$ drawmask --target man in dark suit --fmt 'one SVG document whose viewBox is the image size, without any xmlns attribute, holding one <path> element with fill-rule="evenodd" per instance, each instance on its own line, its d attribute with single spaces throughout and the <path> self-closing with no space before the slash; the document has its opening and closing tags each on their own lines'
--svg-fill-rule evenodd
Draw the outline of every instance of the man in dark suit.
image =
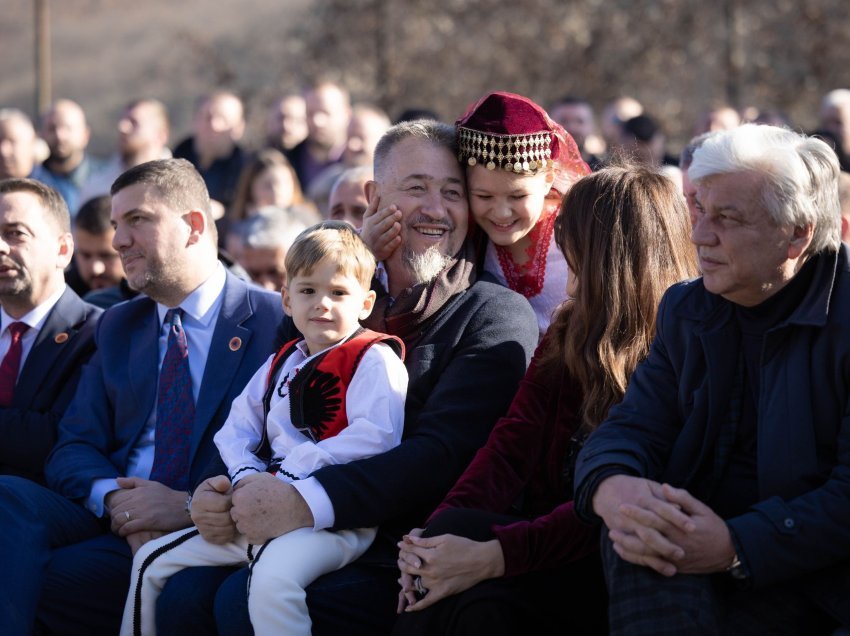
<svg viewBox="0 0 850 636">
<path fill-rule="evenodd" d="M 70 232 L 70 219 L 67 205 L 55 190 L 37 181 L 26 179 L 0 180 L 0 359 L 0 436 L 4 440 L 0 447 L 0 474 L 19 475 L 42 483 L 44 461 L 55 443 L 57 425 L 71 398 L 78 382 L 80 369 L 94 352 L 94 328 L 101 311 L 81 300 L 64 282 L 64 270 L 72 257 L 74 246 Z"/>
<path fill-rule="evenodd" d="M 829 634 L 839 623 L 850 627 L 850 331 L 850 251 L 839 242 L 838 159 L 825 143 L 777 127 L 748 125 L 707 138 L 695 152 L 688 176 L 697 186 L 693 240 L 698 251 L 703 277 L 673 286 L 661 301 L 656 337 L 647 359 L 635 370 L 623 400 L 590 437 L 579 456 L 576 474 L 576 509 L 584 518 L 604 521 L 603 557 L 610 598 L 609 614 L 611 634 Z"/>
<path fill-rule="evenodd" d="M 50 490 L 9 476 L 0 480 L 0 560 L 9 579 L 0 583 L 0 633 L 27 634 L 34 628 L 50 633 L 116 633 L 128 586 L 132 552 L 150 538 L 190 525 L 186 498 L 210 465 L 221 464 L 211 439 L 228 414 L 231 402 L 272 350 L 275 331 L 282 318 L 279 296 L 250 287 L 227 273 L 217 260 L 216 236 L 207 189 L 198 173 L 185 159 L 147 162 L 128 170 L 113 183 L 112 222 L 116 231 L 113 243 L 121 257 L 129 285 L 143 294 L 104 313 L 96 332 L 98 352 L 84 368 L 78 389 L 59 427 L 59 439 L 45 469 Z"/>
<path fill-rule="evenodd" d="M 192 516 L 205 538 L 214 542 L 229 539 L 235 518 L 239 531 L 260 542 L 300 527 L 335 529 L 380 526 L 377 540 L 363 557 L 341 570 L 319 578 L 306 589 L 314 634 L 387 634 L 394 624 L 398 589 L 397 543 L 405 532 L 420 525 L 446 494 L 510 403 L 537 342 L 536 320 L 527 300 L 475 269 L 472 244 L 467 241 L 468 209 L 463 171 L 458 162 L 454 128 L 437 122 L 408 122 L 389 129 L 375 151 L 375 180 L 366 187 L 373 213 L 379 207 L 400 223 L 400 246 L 385 261 L 389 293 L 380 298 L 365 326 L 403 338 L 409 375 L 403 441 L 395 449 L 365 460 L 324 468 L 290 486 L 270 476 L 236 490 L 230 499 L 221 480 L 212 480 L 199 489 Z M 231 576 L 217 594 L 217 627 L 208 611 L 194 611 L 198 597 L 215 595 L 227 571 L 195 567 L 174 576 L 166 586 L 158 606 L 157 628 L 163 633 L 242 633 L 249 628 L 244 571 Z"/>
</svg>

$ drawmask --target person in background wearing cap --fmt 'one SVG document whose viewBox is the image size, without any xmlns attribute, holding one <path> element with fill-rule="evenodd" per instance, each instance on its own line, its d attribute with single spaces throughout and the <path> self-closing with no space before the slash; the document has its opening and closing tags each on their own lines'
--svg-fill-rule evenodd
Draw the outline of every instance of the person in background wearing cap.
<svg viewBox="0 0 850 636">
<path fill-rule="evenodd" d="M 526 297 L 535 312 L 541 337 L 549 326 L 553 312 L 567 297 L 568 264 L 554 241 L 554 223 L 562 198 L 572 184 L 590 171 L 573 139 L 536 104 L 523 96 L 502 92 L 495 92 L 487 95 L 471 107 L 456 123 L 460 160 L 466 167 L 469 203 L 472 216 L 489 239 L 482 246 L 484 269 L 492 274 L 504 285 Z M 389 206 L 378 212 L 373 204 L 364 220 L 364 237 L 383 261 L 399 244 L 398 234 L 400 213 Z M 382 235 L 375 234 L 374 230 L 386 230 Z M 367 220 L 373 216 L 374 226 Z"/>
</svg>

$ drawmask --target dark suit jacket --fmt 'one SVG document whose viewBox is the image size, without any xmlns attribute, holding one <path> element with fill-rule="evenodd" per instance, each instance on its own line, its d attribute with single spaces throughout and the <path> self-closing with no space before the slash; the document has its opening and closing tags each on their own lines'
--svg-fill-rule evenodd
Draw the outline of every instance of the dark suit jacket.
<svg viewBox="0 0 850 636">
<path fill-rule="evenodd" d="M 510 404 L 537 343 L 538 329 L 534 312 L 522 296 L 498 284 L 486 273 L 471 288 L 451 298 L 424 328 L 422 336 L 408 348 L 405 364 L 409 374 L 403 440 L 399 446 L 380 455 L 342 465 L 325 466 L 314 473 L 333 503 L 336 528 L 380 526 L 384 540 L 375 542 L 370 557 L 394 563 L 398 553 L 395 543 L 404 532 L 421 525 L 449 490 Z"/>
<path fill-rule="evenodd" d="M 850 253 L 844 245 L 837 254 L 822 254 L 805 297 L 789 318 L 766 333 L 763 350 L 757 429 L 757 466 L 759 502 L 746 512 L 727 521 L 738 543 L 740 557 L 750 572 L 753 586 L 760 587 L 793 579 L 842 563 L 846 573 L 850 564 L 850 320 Z M 657 318 L 657 334 L 649 355 L 632 376 L 623 402 L 612 409 L 606 421 L 593 433 L 580 454 L 576 472 L 576 499 L 580 514 L 590 516 L 593 479 L 610 467 L 691 490 L 696 486 L 700 468 L 712 462 L 720 429 L 725 423 L 737 355 L 733 307 L 721 297 L 707 292 L 700 279 L 671 287 L 662 301 Z M 844 609 L 850 617 L 850 600 L 844 587 Z"/>
<path fill-rule="evenodd" d="M 69 286 L 48 315 L 21 370 L 11 406 L 0 410 L 0 474 L 20 475 L 42 483 L 44 463 L 56 440 L 57 425 L 72 398 L 80 377 L 80 370 L 95 351 L 94 332 L 101 310 L 82 301 Z"/>
<path fill-rule="evenodd" d="M 136 445 L 155 403 L 158 377 L 158 320 L 155 303 L 144 295 L 106 310 L 97 330 L 98 352 L 84 369 L 78 390 L 59 428 L 59 440 L 47 463 L 46 474 L 48 486 L 74 500 L 83 501 L 89 496 L 92 482 L 97 479 L 124 476 L 131 450 Z M 280 296 L 254 287 L 227 273 L 223 301 L 214 331 L 198 399 L 190 449 L 190 482 L 194 486 L 206 475 L 211 463 L 220 465 L 219 475 L 226 472 L 212 440 L 229 413 L 231 403 L 255 372 L 272 352 L 276 329 L 282 317 Z"/>
</svg>

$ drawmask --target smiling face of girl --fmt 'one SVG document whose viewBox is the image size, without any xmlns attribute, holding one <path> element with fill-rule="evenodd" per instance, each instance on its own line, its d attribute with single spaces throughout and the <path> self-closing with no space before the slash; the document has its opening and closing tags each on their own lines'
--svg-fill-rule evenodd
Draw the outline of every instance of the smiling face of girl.
<svg viewBox="0 0 850 636">
<path fill-rule="evenodd" d="M 545 198 L 551 187 L 554 175 L 551 170 L 532 175 L 508 172 L 503 170 L 489 170 L 480 164 L 467 168 L 467 173 L 470 207 L 473 217 L 494 244 L 508 247 L 520 244 L 540 219 L 544 209 Z"/>
</svg>

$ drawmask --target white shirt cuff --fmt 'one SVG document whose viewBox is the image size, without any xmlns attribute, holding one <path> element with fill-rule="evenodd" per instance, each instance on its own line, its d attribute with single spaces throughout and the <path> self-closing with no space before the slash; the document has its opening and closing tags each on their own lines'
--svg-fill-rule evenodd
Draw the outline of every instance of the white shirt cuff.
<svg viewBox="0 0 850 636">
<path fill-rule="evenodd" d="M 335 520 L 335 516 L 332 503 L 325 490 L 317 479 L 313 477 L 309 477 L 302 480 L 292 482 L 292 486 L 298 491 L 310 509 L 314 519 L 314 530 L 322 530 L 333 527 Z"/>
<path fill-rule="evenodd" d="M 115 479 L 109 479 L 98 479 L 93 481 L 89 497 L 86 501 L 85 507 L 93 514 L 99 518 L 103 516 L 106 512 L 105 507 L 105 499 L 106 495 L 115 490 L 121 489 Z"/>
</svg>

